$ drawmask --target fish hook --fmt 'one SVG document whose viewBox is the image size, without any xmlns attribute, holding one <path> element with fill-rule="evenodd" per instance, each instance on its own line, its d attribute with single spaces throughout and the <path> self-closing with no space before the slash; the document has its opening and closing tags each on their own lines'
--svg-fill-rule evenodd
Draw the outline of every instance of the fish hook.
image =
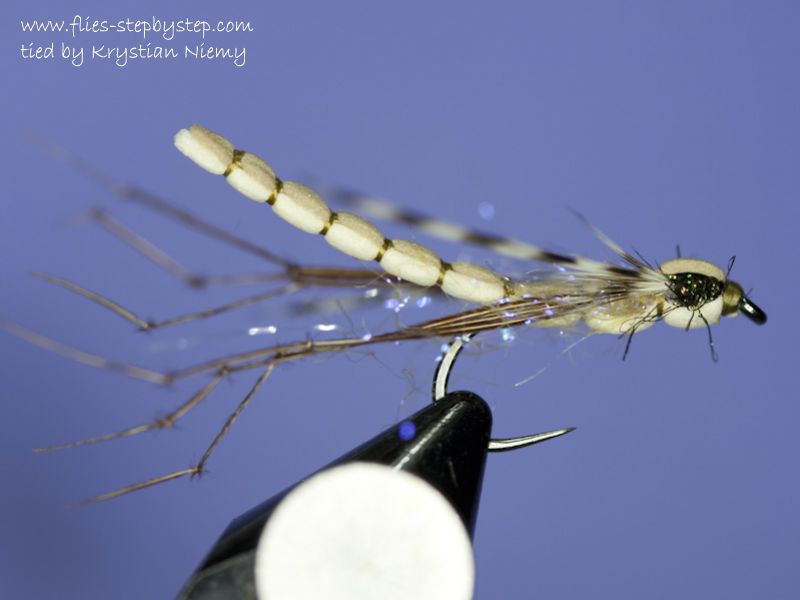
<svg viewBox="0 0 800 600">
<path fill-rule="evenodd" d="M 465 345 L 474 335 L 466 334 L 454 338 L 441 359 L 434 375 L 433 388 L 433 401 L 435 402 L 443 398 L 447 393 L 449 377 L 456 360 Z M 508 451 L 528 446 L 562 436 L 574 430 L 574 426 L 541 433 L 513 438 L 491 438 L 487 447 L 490 452 Z"/>
</svg>

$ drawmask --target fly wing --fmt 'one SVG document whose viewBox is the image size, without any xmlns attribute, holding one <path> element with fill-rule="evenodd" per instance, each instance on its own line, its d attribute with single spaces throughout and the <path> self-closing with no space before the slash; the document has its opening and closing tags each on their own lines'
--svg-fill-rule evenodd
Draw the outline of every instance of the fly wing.
<svg viewBox="0 0 800 600">
<path fill-rule="evenodd" d="M 401 330 L 405 337 L 451 337 L 522 325 L 542 325 L 547 326 L 549 322 L 576 322 L 582 319 L 584 315 L 598 307 L 611 304 L 629 297 L 628 293 L 621 289 L 609 290 L 596 294 L 575 286 L 571 289 L 562 288 L 560 294 L 522 297 L 494 305 L 482 306 L 459 313 L 442 317 Z"/>
<path fill-rule="evenodd" d="M 458 243 L 467 243 L 483 247 L 499 255 L 516 259 L 547 262 L 561 265 L 574 270 L 589 273 L 599 273 L 632 279 L 638 279 L 655 272 L 650 266 L 628 253 L 601 231 L 592 225 L 579 213 L 575 213 L 579 218 L 588 224 L 599 239 L 631 266 L 623 267 L 602 261 L 579 256 L 570 256 L 552 252 L 530 243 L 467 227 L 414 210 L 400 207 L 386 199 L 368 195 L 343 187 L 317 185 L 317 189 L 337 204 L 346 206 L 354 211 L 378 220 L 399 222 L 435 238 Z"/>
</svg>

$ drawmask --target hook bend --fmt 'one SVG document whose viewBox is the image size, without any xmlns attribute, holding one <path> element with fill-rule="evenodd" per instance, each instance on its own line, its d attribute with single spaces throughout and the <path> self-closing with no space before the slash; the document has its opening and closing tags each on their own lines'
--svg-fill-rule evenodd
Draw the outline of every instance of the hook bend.
<svg viewBox="0 0 800 600">
<path fill-rule="evenodd" d="M 449 377 L 456 360 L 467 342 L 472 338 L 474 334 L 467 334 L 453 338 L 441 359 L 434 374 L 433 389 L 433 401 L 435 402 L 447 395 Z M 573 431 L 575 427 L 570 427 L 515 438 L 491 438 L 487 447 L 490 452 L 498 452 L 514 450 L 559 437 Z"/>
</svg>

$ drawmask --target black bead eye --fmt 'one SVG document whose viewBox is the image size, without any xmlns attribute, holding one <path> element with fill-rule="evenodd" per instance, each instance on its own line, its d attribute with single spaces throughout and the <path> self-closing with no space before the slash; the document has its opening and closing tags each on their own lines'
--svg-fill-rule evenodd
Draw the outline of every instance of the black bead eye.
<svg viewBox="0 0 800 600">
<path fill-rule="evenodd" d="M 671 290 L 680 306 L 687 308 L 698 308 L 719 297 L 723 290 L 723 282 L 711 276 L 690 272 L 682 272 L 668 275 Z"/>
<path fill-rule="evenodd" d="M 755 323 L 759 325 L 765 324 L 767 320 L 767 314 L 748 298 L 743 294 L 738 304 L 739 311 Z"/>
</svg>

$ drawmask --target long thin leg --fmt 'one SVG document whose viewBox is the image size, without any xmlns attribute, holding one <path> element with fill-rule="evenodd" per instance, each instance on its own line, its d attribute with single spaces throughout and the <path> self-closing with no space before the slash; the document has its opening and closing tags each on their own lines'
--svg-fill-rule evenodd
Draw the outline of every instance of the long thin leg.
<svg viewBox="0 0 800 600">
<path fill-rule="evenodd" d="M 708 342 L 712 360 L 714 362 L 718 362 L 719 358 L 716 350 L 711 328 L 710 324 L 704 315 L 698 310 L 697 312 L 702 320 L 706 328 L 708 336 Z"/>
<path fill-rule="evenodd" d="M 192 273 L 171 256 L 141 236 L 135 233 L 101 209 L 96 208 L 90 211 L 90 217 L 104 229 L 164 270 L 170 273 L 192 287 L 199 287 L 205 284 L 205 278 Z"/>
<path fill-rule="evenodd" d="M 61 343 L 12 322 L 0 320 L 0 329 L 41 348 L 54 352 L 72 360 L 97 368 L 118 372 L 130 377 L 162 385 L 167 385 L 177 381 L 206 373 L 219 372 L 231 373 L 263 367 L 271 361 L 281 362 L 327 352 L 334 352 L 354 347 L 404 339 L 416 339 L 433 336 L 424 332 L 412 335 L 400 331 L 373 337 L 358 337 L 316 341 L 292 342 L 234 354 L 224 357 L 213 359 L 170 372 L 161 372 L 143 368 L 132 364 L 116 362 Z"/>
<path fill-rule="evenodd" d="M 203 220 L 166 200 L 135 185 L 120 182 L 101 171 L 89 162 L 53 142 L 31 135 L 32 142 L 54 157 L 67 163 L 80 173 L 124 200 L 135 203 L 170 217 L 199 232 L 278 265 L 289 266 L 291 262 L 256 244 Z M 371 197 L 339 187 L 330 187 L 325 190 L 331 192 L 336 203 L 352 206 L 376 218 L 399 221 L 440 239 L 478 244 L 502 255 L 518 258 L 528 258 L 542 253 L 539 248 L 530 244 L 471 229 L 417 212 L 400 209 L 386 200 Z"/>
<path fill-rule="evenodd" d="M 60 343 L 13 323 L 0 320 L 0 328 L 35 345 L 56 352 L 74 360 L 91 366 L 117 371 L 132 377 L 165 385 L 175 381 L 224 368 L 231 372 L 247 370 L 262 367 L 271 360 L 285 361 L 328 352 L 334 352 L 366 345 L 441 337 L 450 337 L 537 322 L 543 323 L 550 319 L 566 318 L 576 311 L 580 312 L 594 306 L 590 297 L 580 301 L 572 296 L 567 304 L 559 305 L 557 299 L 547 302 L 537 298 L 517 300 L 496 306 L 483 306 L 380 334 L 324 340 L 285 343 L 218 358 L 166 373 L 154 371 L 127 364 L 114 362 Z"/>
<path fill-rule="evenodd" d="M 144 320 L 132 311 L 113 301 L 95 292 L 91 291 L 65 279 L 41 273 L 34 273 L 35 276 L 80 295 L 100 305 L 134 325 L 141 330 L 148 331 L 194 320 L 202 319 L 214 316 L 276 297 L 292 293 L 302 288 L 302 284 L 290 283 L 276 289 L 246 297 L 226 304 L 165 319 L 160 321 Z"/>
<path fill-rule="evenodd" d="M 157 477 L 124 487 L 107 493 L 83 500 L 68 506 L 68 508 L 74 508 L 85 505 L 109 500 L 123 495 L 147 488 L 188 475 L 194 474 L 194 467 L 173 472 L 159 477 Z"/>
<path fill-rule="evenodd" d="M 32 136 L 31 140 L 37 145 L 56 159 L 64 161 L 82 175 L 121 198 L 159 213 L 178 222 L 191 229 L 283 268 L 286 278 L 309 285 L 332 286 L 373 285 L 397 285 L 399 280 L 394 276 L 371 269 L 362 269 L 319 267 L 304 267 L 282 257 L 265 248 L 205 220 L 161 197 L 135 185 L 118 181 L 104 173 L 90 163 L 51 141 Z M 236 283 L 249 283 L 245 274 Z M 253 275 L 254 281 L 260 281 L 260 275 Z M 225 278 L 219 278 L 220 283 L 226 283 Z M 190 272 L 184 270 L 184 274 L 191 276 Z"/>
<path fill-rule="evenodd" d="M 631 346 L 633 337 L 636 331 L 636 327 L 634 324 L 626 335 L 627 338 L 622 358 L 623 361 L 625 361 L 629 353 Z"/>
<path fill-rule="evenodd" d="M 176 316 L 158 321 L 154 320 L 145 320 L 133 311 L 110 299 L 96 292 L 87 289 L 69 280 L 43 273 L 33 273 L 34 276 L 75 293 L 109 310 L 120 317 L 136 326 L 139 330 L 148 331 L 190 321 L 204 319 L 235 310 L 260 302 L 294 293 L 312 284 L 304 281 L 319 281 L 319 277 L 330 276 L 335 279 L 337 269 L 327 269 L 322 275 L 318 272 L 309 272 L 298 281 L 291 279 L 289 283 L 275 289 L 245 297 L 222 305 Z M 376 279 L 373 273 L 370 280 L 376 285 L 390 285 L 390 283 Z M 350 281 L 349 274 L 345 269 L 339 281 Z"/>
<path fill-rule="evenodd" d="M 226 374 L 221 370 L 203 387 L 175 410 L 165 416 L 147 423 L 132 427 L 112 433 L 67 443 L 40 448 L 35 448 L 33 452 L 47 452 L 79 447 L 131 436 L 153 430 L 173 427 L 176 422 L 210 395 Z"/>
<path fill-rule="evenodd" d="M 176 277 L 191 287 L 198 288 L 214 285 L 247 284 L 273 281 L 287 278 L 283 271 L 275 274 L 259 273 L 218 276 L 213 276 L 200 275 L 189 270 L 174 258 L 148 240 L 130 229 L 101 209 L 94 208 L 90 213 L 90 217 L 104 229 L 162 269 Z"/>
<path fill-rule="evenodd" d="M 134 203 L 159 213 L 180 223 L 193 230 L 281 267 L 289 279 L 310 285 L 335 286 L 397 284 L 397 278 L 389 274 L 377 272 L 373 269 L 362 269 L 315 267 L 303 267 L 274 253 L 267 249 L 205 220 L 161 197 L 132 184 L 123 183 L 112 178 L 87 161 L 52 142 L 32 135 L 31 141 L 55 158 L 65 162 L 82 175 L 126 201 Z M 245 275 L 241 283 L 248 283 Z M 184 274 L 192 275 L 184 269 Z M 254 279 L 259 280 L 257 274 Z M 182 266 L 178 265 L 180 271 Z"/>
<path fill-rule="evenodd" d="M 199 475 L 203 472 L 206 463 L 222 439 L 227 433 L 239 417 L 255 395 L 259 389 L 270 375 L 278 362 L 271 361 L 248 393 L 229 417 L 195 466 L 195 475 Z"/>
<path fill-rule="evenodd" d="M 63 147 L 48 140 L 33 135 L 29 137 L 33 143 L 58 160 L 64 161 L 82 175 L 121 198 L 163 214 L 203 234 L 275 264 L 286 267 L 291 266 L 291 262 L 254 243 L 244 239 L 213 224 L 207 222 L 168 201 L 137 186 L 118 181 L 100 170 L 89 162 L 67 150 Z"/>
<path fill-rule="evenodd" d="M 100 305 L 134 325 L 141 330 L 152 330 L 189 321 L 207 318 L 276 297 L 290 294 L 309 286 L 340 286 L 351 287 L 366 286 L 403 287 L 396 282 L 396 278 L 386 277 L 367 270 L 295 266 L 285 273 L 268 276 L 272 281 L 289 280 L 287 284 L 279 288 L 250 296 L 219 306 L 173 317 L 159 321 L 145 320 L 132 311 L 102 295 L 87 289 L 71 281 L 52 275 L 34 272 L 34 276 L 82 296 Z M 158 260 L 172 261 L 170 257 L 165 255 Z M 175 263 L 169 270 L 183 268 Z M 195 275 L 188 274 L 189 279 L 196 279 Z M 155 252 L 160 253 L 159 249 L 153 247 Z"/>
<path fill-rule="evenodd" d="M 192 397 L 165 418 L 117 432 L 60 447 L 77 446 L 134 435 L 149 430 L 170 425 L 196 406 L 212 392 L 224 376 L 230 373 L 258 368 L 263 369 L 261 376 L 230 416 L 197 463 L 192 467 L 157 477 L 87 500 L 93 502 L 109 499 L 187 475 L 200 475 L 213 452 L 271 373 L 278 364 L 313 355 L 373 344 L 446 336 L 461 335 L 522 324 L 537 318 L 558 318 L 568 313 L 559 313 L 556 306 L 534 300 L 510 302 L 498 307 L 481 307 L 377 335 L 282 344 L 216 359 L 169 373 L 158 373 L 112 362 L 63 345 L 13 324 L 0 322 L 0 326 L 26 340 L 90 365 L 117 370 L 126 374 L 160 383 L 169 383 L 178 379 L 215 371 L 211 381 Z M 575 303 L 564 306 L 565 311 L 574 310 Z M 514 445 L 521 440 L 512 440 Z"/>
<path fill-rule="evenodd" d="M 130 229 L 100 209 L 94 209 L 91 213 L 92 218 L 113 235 L 140 253 L 158 266 L 175 276 L 191 287 L 204 287 L 210 285 L 233 285 L 282 281 L 294 281 L 300 284 L 335 287 L 375 286 L 398 285 L 398 278 L 369 269 L 355 269 L 349 268 L 304 266 L 292 263 L 282 264 L 282 271 L 275 273 L 252 273 L 246 274 L 206 276 L 193 273 L 156 245 Z"/>
<path fill-rule="evenodd" d="M 222 439 L 228 432 L 274 369 L 277 363 L 271 361 L 248 393 L 240 402 L 228 418 L 200 459 L 194 466 L 156 477 L 134 484 L 82 501 L 77 504 L 87 504 L 111 499 L 165 482 L 185 476 L 199 476 L 204 472 L 206 463 Z"/>
<path fill-rule="evenodd" d="M 99 368 L 121 373 L 134 378 L 164 385 L 172 381 L 170 375 L 129 364 L 116 362 L 66 345 L 46 337 L 12 322 L 0 320 L 0 328 L 26 341 L 31 344 L 61 355 L 80 363 Z"/>
</svg>

